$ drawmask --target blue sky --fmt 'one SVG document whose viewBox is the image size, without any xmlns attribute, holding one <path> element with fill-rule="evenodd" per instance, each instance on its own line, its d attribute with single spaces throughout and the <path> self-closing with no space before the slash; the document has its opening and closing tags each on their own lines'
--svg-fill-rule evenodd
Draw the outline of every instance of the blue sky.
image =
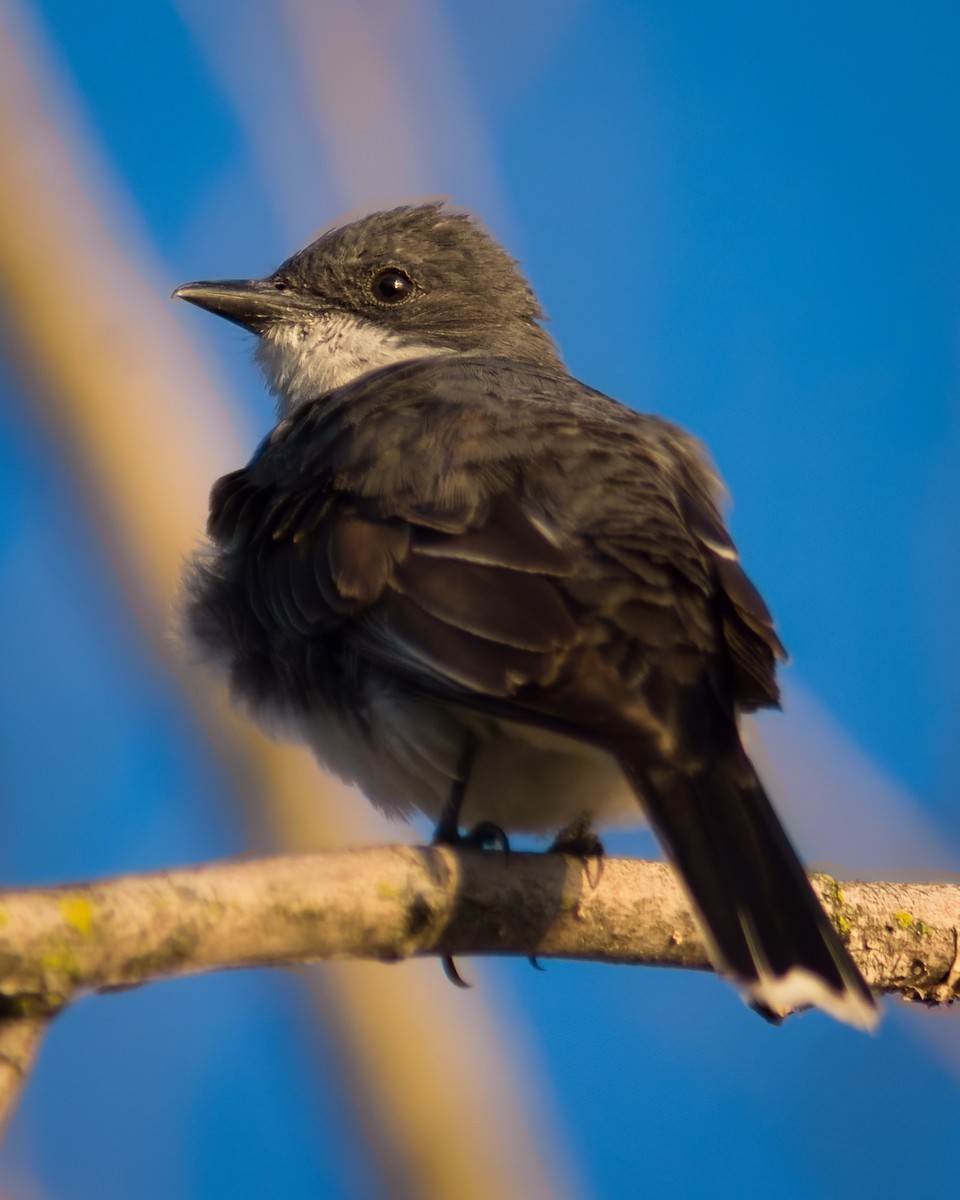
<svg viewBox="0 0 960 1200">
<path fill-rule="evenodd" d="M 960 371 L 960 87 L 955 60 L 960 14 L 954 5 L 691 3 L 316 4 L 315 45 L 276 15 L 299 7 L 207 0 L 88 6 L 40 0 L 29 7 L 78 128 L 126 206 L 119 239 L 144 263 L 158 296 L 185 279 L 262 274 L 344 210 L 439 192 L 475 208 L 525 265 L 572 371 L 618 399 L 683 423 L 708 443 L 735 497 L 731 523 L 748 568 L 768 598 L 794 660 L 787 676 L 913 805 L 912 814 L 960 871 L 960 627 Z M 544 1078 L 581 1195 L 809 1196 L 836 1189 L 851 1197 L 891 1194 L 891 1146 L 922 1149 L 924 1177 L 949 1180 L 954 1169 L 960 1072 L 957 1017 L 892 1008 L 879 1036 L 869 1039 L 812 1016 L 769 1030 L 711 978 L 554 964 L 543 975 L 500 961 L 479 976 L 515 1019 Z M 36 883 L 231 855 L 248 844 L 222 780 L 141 640 L 86 511 L 12 366 L 0 368 L 0 623 L 7 632 L 0 718 L 2 866 L 7 879 Z M 308 1024 L 295 980 L 263 974 L 174 984 L 84 1003 L 55 1029 L 0 1160 L 0 1181 L 36 1180 L 43 1196 L 375 1195 L 377 1179 L 354 1153 L 358 1120 L 323 1079 L 337 1076 L 334 1050 Z M 185 309 L 177 318 L 228 384 L 251 450 L 272 416 L 241 334 Z M 383 63 L 367 89 L 335 74 L 349 20 L 365 22 Z M 323 91 L 327 125 L 307 128 L 304 80 Z M 403 109 L 415 131 L 416 159 L 389 142 Z M 344 125 L 361 132 L 344 167 Z M 647 842 L 622 840 L 624 852 L 646 852 Z M 65 1105 L 82 1079 L 86 1103 Z"/>
</svg>

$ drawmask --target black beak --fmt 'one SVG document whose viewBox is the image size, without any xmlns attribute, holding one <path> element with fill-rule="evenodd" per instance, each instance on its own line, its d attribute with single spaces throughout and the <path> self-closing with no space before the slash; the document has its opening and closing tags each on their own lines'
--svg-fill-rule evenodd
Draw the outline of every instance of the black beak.
<svg viewBox="0 0 960 1200">
<path fill-rule="evenodd" d="M 173 292 L 172 298 L 181 298 L 228 320 L 256 334 L 279 322 L 301 320 L 310 312 L 311 308 L 284 284 L 279 284 L 268 280 L 234 280 L 193 282 L 182 285 Z M 311 310 L 316 314 L 316 304 Z"/>
</svg>

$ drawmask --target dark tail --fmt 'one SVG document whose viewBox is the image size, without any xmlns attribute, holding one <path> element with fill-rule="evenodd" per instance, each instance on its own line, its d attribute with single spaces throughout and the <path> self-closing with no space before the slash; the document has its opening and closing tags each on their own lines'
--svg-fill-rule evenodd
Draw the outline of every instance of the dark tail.
<svg viewBox="0 0 960 1200">
<path fill-rule="evenodd" d="M 813 1005 L 854 1026 L 870 1029 L 878 1022 L 878 1011 L 870 990 L 825 913 L 749 759 L 739 746 L 695 775 L 641 765 L 621 757 L 622 765 L 636 788 L 653 827 L 677 869 L 700 920 L 710 954 L 718 970 L 731 976 L 745 990 L 749 1003 L 766 1017 L 778 1019 L 799 1008 Z"/>
</svg>

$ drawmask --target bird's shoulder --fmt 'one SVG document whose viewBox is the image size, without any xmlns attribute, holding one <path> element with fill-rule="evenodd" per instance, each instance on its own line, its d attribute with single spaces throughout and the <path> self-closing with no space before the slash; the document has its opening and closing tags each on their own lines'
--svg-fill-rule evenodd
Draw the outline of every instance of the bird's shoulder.
<svg viewBox="0 0 960 1200">
<path fill-rule="evenodd" d="M 255 459 L 262 472 L 300 472 L 310 460 L 320 457 L 334 466 L 346 466 L 353 457 L 365 461 L 389 455 L 392 447 L 433 449 L 455 439 L 463 455 L 482 450 L 485 456 L 517 454 L 516 435 L 521 430 L 534 449 L 564 436 L 618 445 L 625 458 L 638 446 L 674 448 L 704 464 L 705 458 L 700 444 L 678 427 L 657 416 L 637 412 L 585 384 L 563 370 L 522 360 L 489 356 L 451 354 L 417 359 L 380 368 L 301 406 L 278 423 L 260 449 Z M 472 437 L 483 435 L 484 447 L 471 446 Z"/>
<path fill-rule="evenodd" d="M 222 478 L 213 488 L 208 530 L 216 544 L 229 549 L 266 534 L 276 542 L 295 532 L 302 539 L 333 506 L 354 505 L 371 518 L 398 519 L 450 533 L 483 525 L 491 501 L 505 497 L 516 501 L 533 520 L 550 526 L 558 543 L 573 545 L 585 540 L 617 549 L 620 558 L 636 554 L 671 560 L 705 588 L 705 544 L 731 546 L 717 505 L 721 484 L 703 448 L 694 438 L 666 420 L 632 410 L 559 370 L 513 359 L 452 355 L 417 360 L 378 370 L 298 408 L 275 426 L 245 467 Z"/>
<path fill-rule="evenodd" d="M 511 487 L 519 470 L 530 488 L 548 508 L 556 490 L 563 510 L 572 484 L 602 519 L 617 497 L 623 506 L 660 507 L 664 521 L 678 511 L 679 497 L 688 490 L 708 498 L 708 507 L 720 494 L 721 484 L 701 443 L 677 426 L 657 416 L 638 412 L 587 386 L 563 370 L 521 360 L 473 355 L 443 355 L 390 366 L 373 372 L 301 406 L 279 422 L 259 448 L 243 476 L 244 483 L 265 489 L 329 488 L 372 500 L 398 498 L 438 506 L 472 504 Z M 566 516 L 588 515 L 583 503 Z"/>
</svg>

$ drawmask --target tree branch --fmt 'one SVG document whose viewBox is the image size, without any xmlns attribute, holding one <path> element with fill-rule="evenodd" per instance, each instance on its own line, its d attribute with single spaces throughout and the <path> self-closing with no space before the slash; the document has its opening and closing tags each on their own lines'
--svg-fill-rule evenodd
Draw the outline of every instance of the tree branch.
<svg viewBox="0 0 960 1200">
<path fill-rule="evenodd" d="M 83 993 L 140 985 L 158 979 L 230 968 L 295 964 L 339 957 L 394 961 L 417 955 L 501 954 L 710 969 L 705 949 L 672 869 L 664 863 L 624 859 L 582 860 L 561 855 L 398 846 L 221 863 L 74 885 L 0 893 L 0 1125 L 9 1116 L 50 1019 Z M 947 1004 L 960 997 L 960 886 L 947 884 L 842 883 L 819 874 L 812 881 L 867 980 L 874 988 L 928 1004 Z"/>
<path fill-rule="evenodd" d="M 0 1011 L 21 1018 L 53 1014 L 85 992 L 138 985 L 162 978 L 229 968 L 302 963 L 320 959 L 357 958 L 392 961 L 416 955 L 506 954 L 710 969 L 703 943 L 671 869 L 663 863 L 621 859 L 585 862 L 566 856 L 397 846 L 224 863 L 75 885 L 0 894 Z M 813 883 L 871 986 L 930 1004 L 948 1003 L 960 996 L 960 886 L 943 884 L 845 883 L 814 875 Z"/>
</svg>

